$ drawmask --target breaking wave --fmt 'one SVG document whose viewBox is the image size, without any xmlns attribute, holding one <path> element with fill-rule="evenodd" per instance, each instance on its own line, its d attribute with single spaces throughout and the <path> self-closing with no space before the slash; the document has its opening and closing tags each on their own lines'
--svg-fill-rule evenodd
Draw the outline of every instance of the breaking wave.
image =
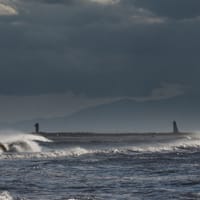
<svg viewBox="0 0 200 200">
<path fill-rule="evenodd" d="M 11 131 L 0 131 L 0 151 L 1 153 L 6 152 L 41 152 L 42 150 L 41 146 L 37 143 L 40 142 L 49 142 L 51 141 L 42 136 L 31 134 L 26 134 L 21 132 Z"/>
<path fill-rule="evenodd" d="M 32 158 L 47 159 L 55 158 L 70 157 L 77 157 L 82 155 L 91 154 L 97 154 L 95 155 L 106 154 L 110 155 L 113 154 L 122 154 L 133 155 L 136 153 L 150 153 L 161 152 L 159 153 L 166 152 L 179 152 L 196 151 L 200 151 L 200 141 L 188 139 L 182 141 L 167 143 L 146 144 L 140 145 L 132 145 L 113 147 L 112 145 L 99 148 L 91 148 L 75 147 L 60 149 L 49 149 L 45 151 L 39 151 L 38 147 L 37 145 L 36 151 L 29 152 L 24 154 L 23 153 L 13 154 L 2 154 L 0 157 L 2 159 L 28 159 Z M 35 148 L 35 143 L 34 146 Z"/>
<path fill-rule="evenodd" d="M 63 145 L 58 142 L 54 142 L 42 136 L 31 134 L 27 134 L 19 132 L 13 131 L 5 131 L 0 133 L 0 151 L 1 149 L 0 159 L 29 159 L 33 158 L 38 159 L 49 159 L 54 158 L 73 157 L 77 157 L 83 155 L 89 154 L 98 155 L 102 154 L 107 155 L 118 154 L 122 154 L 133 155 L 137 153 L 172 152 L 200 151 L 200 139 L 199 134 L 189 135 L 184 135 L 180 137 L 176 138 L 171 138 L 163 139 L 161 135 L 158 136 L 159 140 L 154 140 L 147 138 L 141 142 L 136 141 L 128 142 L 119 142 L 117 143 L 109 142 L 102 145 L 102 141 L 93 143 L 92 141 L 93 139 L 88 140 L 86 144 L 85 142 L 79 144 L 71 142 L 69 146 L 69 141 L 65 140 Z M 44 146 L 40 143 L 49 144 Z"/>
<path fill-rule="evenodd" d="M 14 198 L 8 193 L 10 192 L 4 191 L 2 192 L 0 192 L 0 200 L 14 200 Z"/>
</svg>

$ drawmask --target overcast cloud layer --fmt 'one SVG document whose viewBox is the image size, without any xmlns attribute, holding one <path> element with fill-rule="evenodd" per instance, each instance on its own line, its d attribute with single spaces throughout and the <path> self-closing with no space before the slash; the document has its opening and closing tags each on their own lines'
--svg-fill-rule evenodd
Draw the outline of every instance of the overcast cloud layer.
<svg viewBox="0 0 200 200">
<path fill-rule="evenodd" d="M 126 97 L 138 100 L 159 100 L 180 95 L 189 95 L 199 97 L 200 73 L 200 2 L 196 0 L 169 0 L 165 1 L 159 0 L 27 0 L 0 0 L 0 95 L 7 99 L 15 97 L 24 98 L 28 96 L 41 97 L 41 95 L 48 95 L 65 99 L 69 93 L 78 98 L 83 95 L 91 101 L 94 97 L 99 102 L 109 99 L 113 100 Z M 44 113 L 38 116 L 54 115 L 55 111 Z M 6 107 L 6 103 L 0 99 L 2 107 Z M 30 102 L 34 103 L 34 97 Z M 66 105 L 70 105 L 69 101 Z"/>
</svg>

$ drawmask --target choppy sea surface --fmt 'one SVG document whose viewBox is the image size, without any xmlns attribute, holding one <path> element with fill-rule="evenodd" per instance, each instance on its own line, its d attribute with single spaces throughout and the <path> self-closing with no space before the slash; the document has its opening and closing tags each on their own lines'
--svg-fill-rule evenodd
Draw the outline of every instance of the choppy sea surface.
<svg viewBox="0 0 200 200">
<path fill-rule="evenodd" d="M 87 134 L 44 134 L 42 136 L 11 131 L 1 131 L 0 136 L 0 200 L 35 200 L 37 199 L 44 200 L 124 200 L 179 199 L 183 200 L 200 199 L 200 133 L 184 133 L 176 134 L 168 133 L 164 134 L 160 133 L 154 134 Z"/>
</svg>

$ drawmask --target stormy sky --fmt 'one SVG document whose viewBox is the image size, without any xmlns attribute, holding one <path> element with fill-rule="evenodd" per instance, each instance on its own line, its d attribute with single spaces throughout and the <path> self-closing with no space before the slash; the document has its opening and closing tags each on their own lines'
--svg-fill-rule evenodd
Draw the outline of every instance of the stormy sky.
<svg viewBox="0 0 200 200">
<path fill-rule="evenodd" d="M 0 0 L 0 122 L 13 122 L 28 119 L 63 116 L 67 115 L 84 108 L 127 98 L 139 101 L 160 101 L 181 96 L 187 96 L 189 107 L 194 98 L 200 98 L 200 14 L 200 1 L 196 0 Z"/>
</svg>

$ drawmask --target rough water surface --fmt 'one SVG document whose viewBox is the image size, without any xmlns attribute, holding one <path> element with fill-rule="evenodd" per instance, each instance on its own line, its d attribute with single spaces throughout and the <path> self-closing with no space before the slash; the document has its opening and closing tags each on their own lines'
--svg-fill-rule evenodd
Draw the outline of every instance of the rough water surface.
<svg viewBox="0 0 200 200">
<path fill-rule="evenodd" d="M 0 200 L 18 200 L 22 199 L 33 200 L 37 199 L 44 200 L 118 200 L 132 199 L 135 200 L 146 199 L 150 200 L 159 199 L 179 199 L 183 200 L 192 199 L 200 199 L 200 134 L 197 133 L 193 134 L 186 133 L 174 134 L 122 134 L 51 134 L 53 135 L 45 134 L 42 136 L 13 132 L 1 132 L 0 137 L 1 146 L 0 163 Z"/>
</svg>

